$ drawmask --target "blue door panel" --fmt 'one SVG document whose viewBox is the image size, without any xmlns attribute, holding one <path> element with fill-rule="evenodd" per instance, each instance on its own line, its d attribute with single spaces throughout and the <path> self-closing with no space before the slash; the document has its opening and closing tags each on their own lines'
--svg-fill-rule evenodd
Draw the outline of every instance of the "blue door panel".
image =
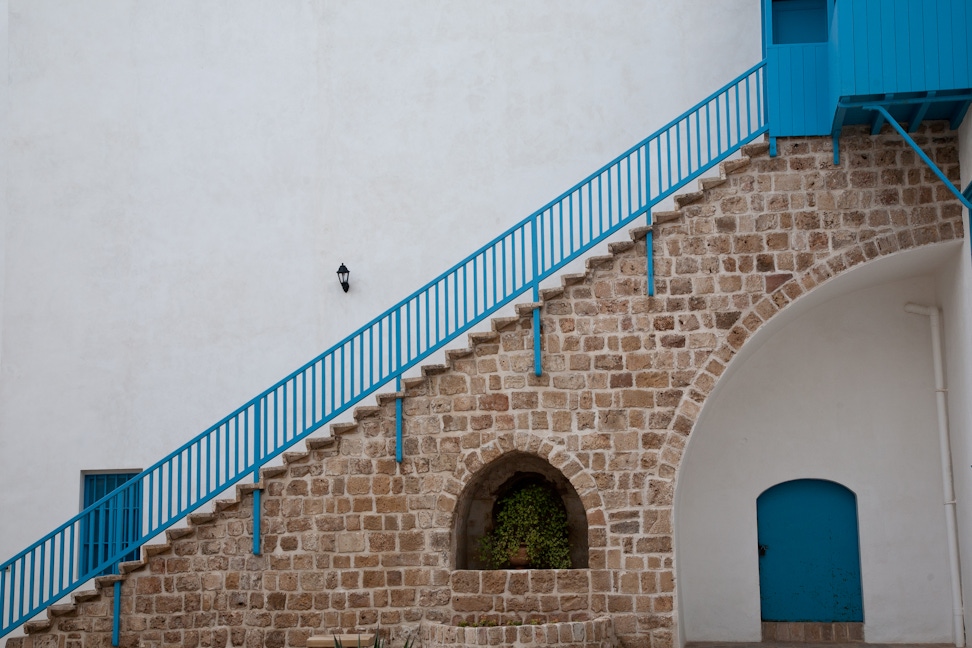
<svg viewBox="0 0 972 648">
<path fill-rule="evenodd" d="M 757 500 L 761 616 L 764 621 L 857 622 L 863 621 L 856 498 L 851 491 L 836 483 L 822 480 L 796 480 L 774 486 L 763 493 Z"/>
</svg>

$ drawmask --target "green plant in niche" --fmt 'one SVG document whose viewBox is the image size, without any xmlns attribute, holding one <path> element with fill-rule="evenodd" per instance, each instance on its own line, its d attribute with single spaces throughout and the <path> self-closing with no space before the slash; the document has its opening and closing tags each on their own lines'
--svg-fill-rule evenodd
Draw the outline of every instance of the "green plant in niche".
<svg viewBox="0 0 972 648">
<path fill-rule="evenodd" d="M 529 567 L 543 569 L 566 569 L 571 567 L 567 516 L 561 501 L 554 492 L 540 484 L 530 484 L 502 498 L 499 502 L 494 529 L 480 540 L 479 546 L 481 559 L 492 568 L 501 569 L 510 565 L 510 560 L 519 550 L 521 545 L 525 547 Z"/>
</svg>

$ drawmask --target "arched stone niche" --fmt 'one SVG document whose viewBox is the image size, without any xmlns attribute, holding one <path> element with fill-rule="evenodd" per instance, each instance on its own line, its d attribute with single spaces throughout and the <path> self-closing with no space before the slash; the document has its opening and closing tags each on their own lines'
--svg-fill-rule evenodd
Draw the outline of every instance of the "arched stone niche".
<svg viewBox="0 0 972 648">
<path fill-rule="evenodd" d="M 509 452 L 480 470 L 466 486 L 460 496 L 454 521 L 454 552 L 456 569 L 487 569 L 486 565 L 478 559 L 478 541 L 491 529 L 495 506 L 502 497 L 512 490 L 533 483 L 546 484 L 556 491 L 564 505 L 568 518 L 572 568 L 588 568 L 588 528 L 586 512 L 576 491 L 566 477 L 556 468 L 540 457 L 522 452 Z"/>
</svg>

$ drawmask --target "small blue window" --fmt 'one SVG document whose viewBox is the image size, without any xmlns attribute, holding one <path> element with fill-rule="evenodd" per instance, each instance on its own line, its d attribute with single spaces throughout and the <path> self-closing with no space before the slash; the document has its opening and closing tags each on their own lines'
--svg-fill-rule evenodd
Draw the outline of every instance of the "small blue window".
<svg viewBox="0 0 972 648">
<path fill-rule="evenodd" d="M 773 0 L 772 7 L 773 44 L 780 45 L 785 44 L 818 43 L 827 42 L 827 8 L 825 0 Z"/>
<path fill-rule="evenodd" d="M 141 535 L 142 522 L 141 507 L 141 482 L 135 482 L 127 489 L 106 501 L 82 519 L 80 529 L 80 570 L 82 574 L 94 569 L 116 554 L 124 545 L 138 539 Z M 129 481 L 140 473 L 93 473 L 84 475 L 83 494 L 83 508 L 87 508 Z M 117 562 L 135 560 L 139 557 L 136 549 L 100 571 L 97 575 L 106 575 L 114 572 Z"/>
</svg>

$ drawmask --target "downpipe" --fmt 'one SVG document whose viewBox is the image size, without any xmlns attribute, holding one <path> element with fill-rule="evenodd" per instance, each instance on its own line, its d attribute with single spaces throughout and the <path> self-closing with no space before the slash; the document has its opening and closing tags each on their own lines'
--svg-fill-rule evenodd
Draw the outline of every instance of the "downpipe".
<svg viewBox="0 0 972 648">
<path fill-rule="evenodd" d="M 961 581 L 956 516 L 956 505 L 954 489 L 947 408 L 942 342 L 940 328 L 940 313 L 939 308 L 908 303 L 904 306 L 906 312 L 929 317 L 931 330 L 939 440 L 941 461 L 951 584 L 955 646 L 961 648 L 965 646 L 964 614 Z"/>
</svg>

